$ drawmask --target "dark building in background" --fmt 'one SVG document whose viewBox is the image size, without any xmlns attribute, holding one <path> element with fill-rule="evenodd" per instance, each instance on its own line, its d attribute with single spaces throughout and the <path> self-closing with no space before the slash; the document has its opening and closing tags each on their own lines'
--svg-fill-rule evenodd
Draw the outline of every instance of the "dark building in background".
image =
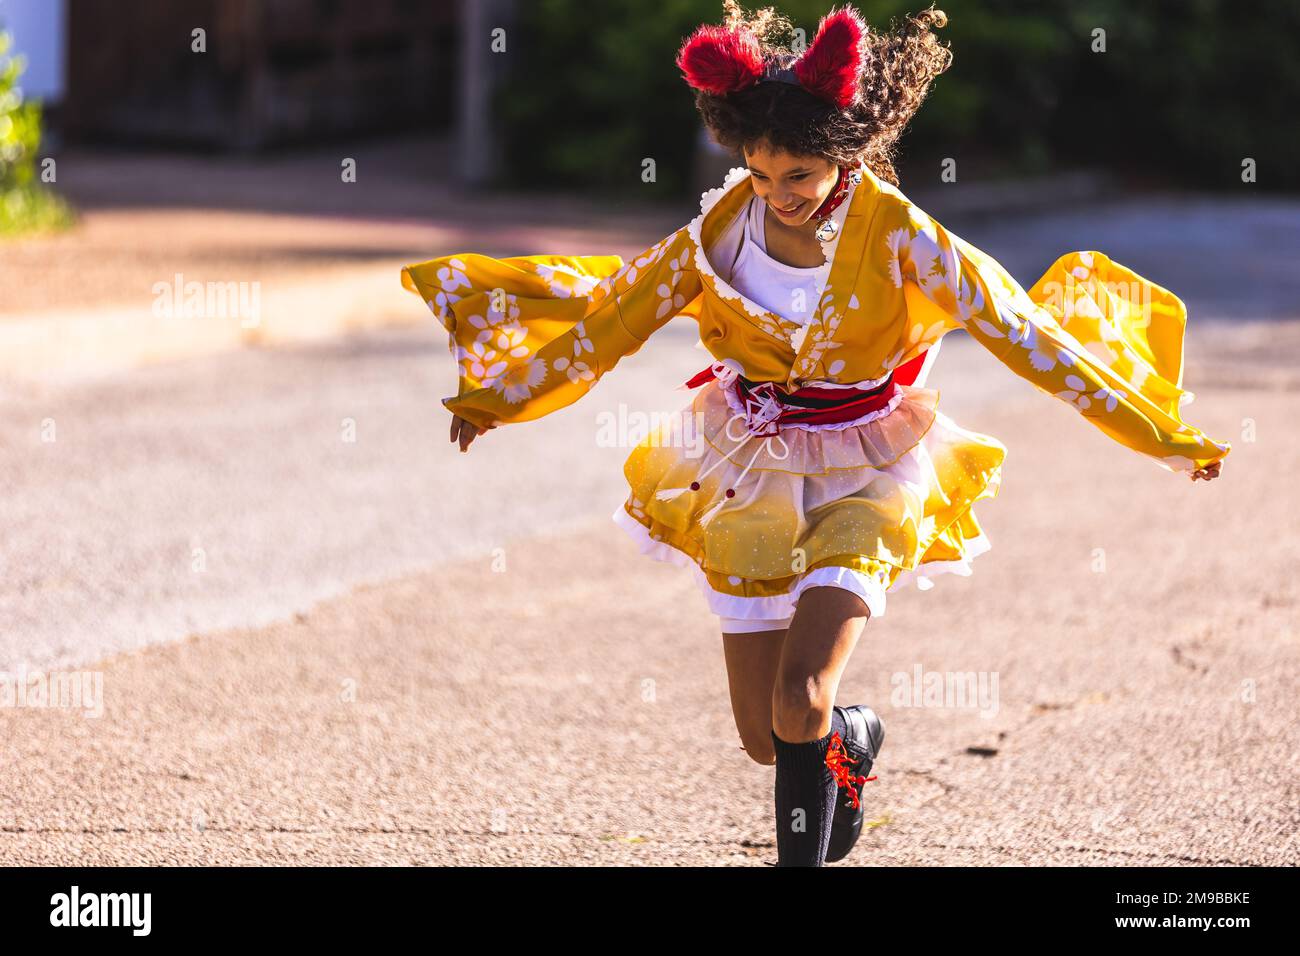
<svg viewBox="0 0 1300 956">
<path fill-rule="evenodd" d="M 461 6 L 452 0 L 70 0 L 67 19 L 67 83 L 59 120 L 69 140 L 180 143 L 243 150 L 370 132 L 448 129 L 455 121 Z M 206 53 L 193 52 L 193 30 L 206 29 Z"/>
</svg>

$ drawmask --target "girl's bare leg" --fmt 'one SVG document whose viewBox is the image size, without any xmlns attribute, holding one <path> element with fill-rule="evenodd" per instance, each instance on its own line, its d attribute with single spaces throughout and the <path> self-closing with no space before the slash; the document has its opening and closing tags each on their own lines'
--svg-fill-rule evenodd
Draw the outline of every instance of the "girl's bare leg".
<svg viewBox="0 0 1300 956">
<path fill-rule="evenodd" d="M 775 813 L 778 866 L 824 866 L 832 831 L 838 785 L 825 759 L 831 743 L 832 716 L 837 688 L 845 665 L 864 628 L 870 612 L 858 596 L 837 587 L 816 587 L 806 590 L 799 599 L 784 642 L 772 698 L 772 740 L 776 756 Z"/>
<path fill-rule="evenodd" d="M 830 732 L 831 714 L 842 673 L 870 615 L 863 601 L 852 593 L 838 587 L 813 587 L 801 594 L 783 648 L 772 697 L 772 731 L 784 741 L 798 743 L 820 739 Z"/>
<path fill-rule="evenodd" d="M 785 629 L 733 634 L 723 633 L 723 645 L 733 714 L 743 747 L 749 757 L 761 765 L 775 764 L 775 754 L 771 737 L 773 692 L 787 633 Z"/>
</svg>

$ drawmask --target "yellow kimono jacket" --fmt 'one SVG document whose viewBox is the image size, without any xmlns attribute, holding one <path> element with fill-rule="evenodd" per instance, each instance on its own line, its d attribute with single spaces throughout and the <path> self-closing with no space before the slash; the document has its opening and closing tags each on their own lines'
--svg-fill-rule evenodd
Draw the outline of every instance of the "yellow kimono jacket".
<svg viewBox="0 0 1300 956">
<path fill-rule="evenodd" d="M 720 188 L 705 193 L 697 217 L 626 264 L 617 256 L 536 255 L 499 260 L 466 252 L 405 267 L 402 284 L 422 297 L 447 330 L 459 371 L 459 392 L 442 402 L 453 413 L 480 426 L 533 420 L 579 400 L 605 374 L 675 316 L 694 317 L 703 346 L 718 360 L 751 380 L 775 382 L 790 390 L 818 382 L 870 385 L 927 350 L 953 329 L 963 329 L 1018 375 L 1071 406 L 1106 435 L 1172 471 L 1188 472 L 1223 458 L 1230 449 L 1180 418 L 1185 306 L 1176 296 L 1094 250 L 1064 254 L 1027 293 L 996 261 L 945 229 L 863 165 L 861 181 L 832 215 L 841 228 L 823 247 L 832 269 L 806 327 L 761 307 L 728 285 L 727 268 L 753 188 L 748 169 L 734 168 Z M 996 439 L 964 430 L 937 411 L 937 391 L 900 385 L 901 400 L 872 422 L 836 431 L 782 431 L 788 443 L 743 446 L 723 391 L 710 381 L 682 413 L 704 438 L 703 456 L 668 434 L 650 434 L 627 458 L 628 499 L 614 518 L 643 532 L 656 556 L 697 567 L 714 594 L 777 600 L 818 567 L 866 574 L 883 591 L 914 570 L 957 566 L 988 547 L 971 505 L 996 493 L 1005 449 Z M 734 498 L 718 497 L 740 477 Z"/>
</svg>

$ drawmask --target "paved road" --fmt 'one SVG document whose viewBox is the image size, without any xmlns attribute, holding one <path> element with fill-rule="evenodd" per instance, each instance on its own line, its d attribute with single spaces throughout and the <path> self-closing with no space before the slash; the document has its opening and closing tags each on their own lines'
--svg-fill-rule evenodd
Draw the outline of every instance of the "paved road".
<svg viewBox="0 0 1300 956">
<path fill-rule="evenodd" d="M 361 583 L 433 566 L 483 547 L 523 524 L 540 534 L 606 512 L 621 498 L 621 448 L 597 447 L 598 422 L 623 410 L 674 409 L 682 400 L 670 387 L 705 364 L 688 323 L 673 323 L 580 405 L 511 433 L 509 441 L 481 441 L 469 461 L 449 462 L 442 442 L 447 417 L 436 399 L 455 390 L 443 332 L 427 317 L 422 327 L 311 346 L 229 354 L 72 382 L 11 380 L 0 386 L 0 469 L 6 493 L 0 507 L 5 537 L 0 549 L 0 666 L 69 664 L 221 627 L 268 623 Z M 971 221 L 964 234 L 1000 258 L 1028 286 L 1055 256 L 1072 248 L 1098 248 L 1186 295 L 1193 315 L 1188 345 L 1189 385 L 1199 390 L 1211 358 L 1216 382 L 1285 389 L 1295 380 L 1299 281 L 1281 266 L 1289 243 L 1300 248 L 1300 204 L 1157 199 L 998 221 Z M 296 272 L 276 258 L 296 249 L 316 268 L 338 269 L 339 243 L 372 248 L 374 271 L 391 275 L 417 255 L 383 247 L 379 222 L 348 230 L 329 218 L 313 233 L 302 216 L 277 220 L 254 213 L 170 213 L 166 231 L 136 235 L 128 227 L 133 210 L 101 212 L 122 218 L 56 241 L 68 254 L 46 256 L 53 273 L 108 258 L 122 281 L 101 284 L 114 302 L 178 259 L 221 262 L 249 236 L 246 255 L 264 263 L 287 306 Z M 943 404 L 953 415 L 1028 388 L 978 351 L 969 362 L 957 354 L 952 337 L 932 381 L 946 390 Z M 407 225 L 392 230 L 396 247 L 438 233 Z M 1217 272 L 1203 267 L 1207 245 L 1224 238 Z M 428 316 L 415 296 L 405 295 L 410 315 Z M 484 507 L 485 494 L 511 501 L 511 508 Z M 534 491 L 526 502 L 516 495 L 523 474 Z M 628 236 L 619 247 L 626 255 L 642 247 Z M 1234 285 L 1222 282 L 1223 271 L 1242 277 Z M 35 283 L 65 289 L 76 282 Z"/>
<path fill-rule="evenodd" d="M 353 587 L 480 552 L 521 529 L 545 535 L 614 506 L 619 498 L 621 449 L 595 447 L 597 414 L 639 404 L 658 387 L 672 408 L 670 385 L 705 364 L 684 323 L 656 343 L 661 356 L 675 350 L 676 376 L 666 378 L 650 356 L 609 379 L 590 403 L 497 442 L 483 442 L 459 461 L 447 441 L 448 417 L 438 398 L 456 391 L 444 334 L 431 320 L 423 329 L 374 334 L 337 343 L 279 351 L 252 351 L 161 366 L 69 387 L 12 386 L 0 405 L 6 495 L 0 509 L 5 535 L 0 596 L 7 624 L 0 636 L 0 667 L 67 665 L 223 627 L 267 623 Z"/>
<path fill-rule="evenodd" d="M 0 669 L 102 664 L 105 715 L 95 720 L 57 709 L 3 708 L 0 862 L 516 862 L 759 863 L 772 860 L 770 770 L 745 761 L 730 721 L 718 636 L 687 574 L 640 558 L 607 518 L 623 493 L 619 466 L 627 449 L 597 447 L 599 415 L 680 404 L 670 386 L 704 364 L 687 325 L 666 329 L 580 404 L 543 421 L 486 435 L 467 456 L 453 452 L 437 397 L 452 389 L 443 340 L 433 325 L 305 348 L 227 355 L 61 386 L 9 386 L 0 402 L 3 477 Z M 934 376 L 948 415 L 1010 446 L 1004 489 L 980 512 L 995 549 L 977 561 L 975 576 L 896 596 L 851 663 L 841 699 L 873 703 L 890 729 L 870 807 L 876 824 L 851 863 L 1300 863 L 1300 723 L 1297 710 L 1300 529 L 1291 476 L 1299 465 L 1300 322 L 1259 306 L 1269 321 L 1219 324 L 1221 299 L 1194 313 L 1187 360 L 1195 423 L 1236 443 L 1222 481 L 1192 484 L 1124 451 L 1005 370 L 966 338 L 950 337 Z M 921 670 L 997 675 L 996 714 L 891 701 L 893 686 Z M 1005 228 L 967 235 L 996 254 L 1014 238 Z M 1115 248 L 1104 242 L 1060 243 L 1045 258 L 1070 248 Z"/>
<path fill-rule="evenodd" d="M 80 520 L 49 522 L 33 495 L 6 546 L 36 556 L 42 539 L 65 561 L 8 565 L 6 608 L 26 614 L 5 652 L 62 656 L 165 640 L 169 629 L 267 615 L 369 576 L 387 582 L 346 592 L 293 620 L 166 644 L 102 664 L 105 715 L 97 720 L 54 709 L 8 710 L 0 862 L 760 863 L 771 860 L 770 771 L 745 760 L 730 722 L 718 635 L 687 575 L 643 559 L 604 517 L 618 497 L 617 450 L 592 448 L 593 411 L 575 407 L 552 421 L 491 435 L 463 457 L 441 443 L 442 419 L 409 407 L 415 381 L 436 393 L 432 348 L 407 335 L 274 357 L 250 355 L 140 376 L 135 394 L 87 386 L 80 405 L 52 406 L 61 431 L 54 449 L 29 448 L 69 457 L 26 466 L 24 487 L 50 482 L 45 507 Z M 1297 565 L 1300 535 L 1289 475 L 1300 465 L 1296 391 L 1202 386 L 1198 423 L 1230 437 L 1251 417 L 1259 441 L 1239 444 L 1223 481 L 1193 485 L 1128 454 L 1016 379 L 1000 377 L 996 395 L 965 401 L 998 367 L 966 339 L 945 343 L 944 393 L 957 420 L 1001 437 L 1011 449 L 1004 489 L 982 512 L 995 549 L 979 559 L 975 576 L 895 596 L 851 663 L 841 697 L 878 706 L 890 730 L 869 805 L 876 824 L 852 863 L 1299 863 Z M 997 675 L 996 708 L 910 707 L 890 694 L 917 670 Z M 659 368 L 648 353 L 601 390 L 615 406 Z M 271 363 L 287 381 L 260 403 L 244 392 Z M 355 416 L 359 442 L 338 445 L 337 420 Z M 188 572 L 193 542 L 207 549 L 207 571 Z M 77 426 L 72 407 L 95 408 L 98 417 Z M 311 402 L 289 383 L 311 377 Z M 1105 549 L 1106 572 L 1093 571 L 1097 548 Z"/>
<path fill-rule="evenodd" d="M 0 634 L 0 668 L 70 665 L 218 628 L 270 623 L 363 582 L 379 581 L 489 549 L 511 535 L 552 533 L 609 513 L 625 494 L 620 465 L 628 447 L 600 447 L 602 424 L 645 410 L 672 409 L 686 400 L 671 388 L 707 362 L 686 323 L 674 323 L 618 368 L 583 402 L 544 420 L 484 438 L 466 455 L 453 454 L 439 397 L 454 392 L 450 359 L 434 325 L 297 349 L 252 351 L 161 366 L 68 387 L 10 386 L 0 405 L 6 495 L 0 509 L 6 539 L 0 553 L 0 601 L 7 625 Z M 943 407 L 961 423 L 972 411 L 1018 396 L 1037 415 L 1036 393 L 959 334 L 948 337 L 931 382 L 943 392 Z M 1236 343 L 1238 353 L 1252 358 L 1261 326 L 1222 331 L 1207 324 L 1191 350 L 1196 357 L 1221 339 Z M 1236 385 L 1245 362 L 1219 357 L 1212 366 L 1198 359 L 1192 365 Z M 1288 384 L 1287 356 L 1274 352 L 1255 372 L 1275 386 Z M 1263 329 L 1295 340 L 1294 326 L 1273 323 Z"/>
</svg>

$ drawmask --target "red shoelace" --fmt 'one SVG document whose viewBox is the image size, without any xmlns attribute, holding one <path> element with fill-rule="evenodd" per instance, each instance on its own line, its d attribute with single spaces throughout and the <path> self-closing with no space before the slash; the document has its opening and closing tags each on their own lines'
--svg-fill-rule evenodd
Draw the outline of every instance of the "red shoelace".
<svg viewBox="0 0 1300 956">
<path fill-rule="evenodd" d="M 855 785 L 878 779 L 875 775 L 868 777 L 853 774 L 850 766 L 852 762 L 844 747 L 839 732 L 834 732 L 827 750 L 825 763 L 834 777 L 838 787 L 846 789 L 851 800 L 853 809 L 858 809 L 860 803 Z"/>
</svg>

